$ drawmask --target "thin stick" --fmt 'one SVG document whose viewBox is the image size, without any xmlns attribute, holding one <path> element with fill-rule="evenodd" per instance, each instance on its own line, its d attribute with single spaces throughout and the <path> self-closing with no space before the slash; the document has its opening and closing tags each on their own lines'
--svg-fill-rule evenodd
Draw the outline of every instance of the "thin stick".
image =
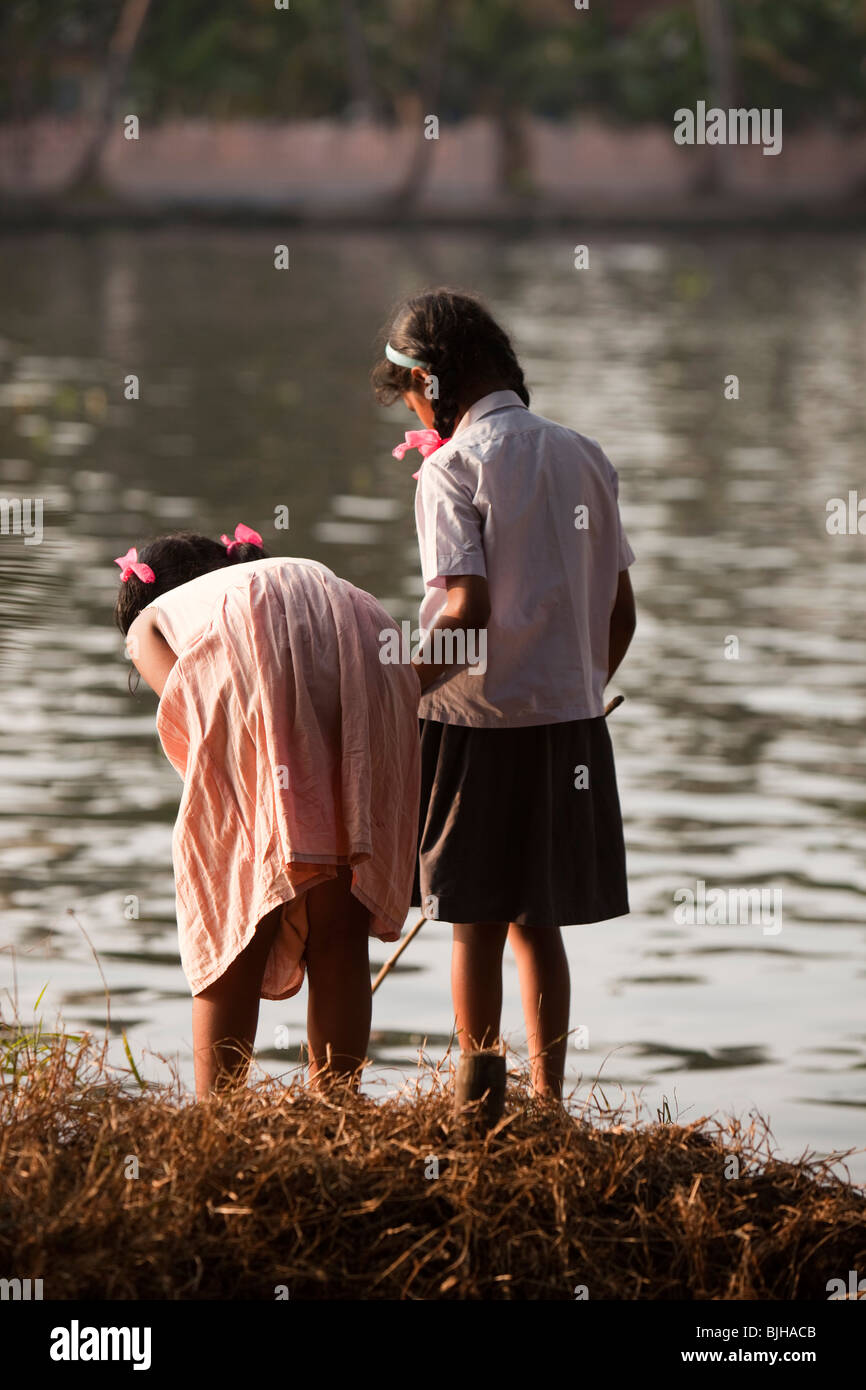
<svg viewBox="0 0 866 1390">
<path fill-rule="evenodd" d="M 406 936 L 400 942 L 396 951 L 380 970 L 372 986 L 371 992 L 373 995 L 407 947 L 417 934 L 427 919 L 423 915 L 415 924 Z M 625 697 L 621 694 L 614 697 L 605 708 L 604 714 L 605 718 L 624 702 Z"/>
<path fill-rule="evenodd" d="M 423 915 L 416 923 L 409 932 L 401 941 L 393 955 L 380 970 L 372 986 L 371 994 L 375 994 L 379 986 L 423 925 L 426 919 Z"/>
</svg>

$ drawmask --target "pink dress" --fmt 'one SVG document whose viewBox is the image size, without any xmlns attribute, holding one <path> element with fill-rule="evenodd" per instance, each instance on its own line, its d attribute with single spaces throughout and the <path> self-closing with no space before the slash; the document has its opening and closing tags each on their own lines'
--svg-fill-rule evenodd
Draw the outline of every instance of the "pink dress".
<svg viewBox="0 0 866 1390">
<path fill-rule="evenodd" d="M 193 995 L 218 979 L 251 939 L 261 918 L 282 903 L 281 924 L 267 963 L 261 995 L 269 999 L 289 998 L 303 985 L 307 889 L 336 876 L 336 865 L 353 866 L 352 892 L 371 912 L 370 934 L 384 941 L 397 941 L 409 910 L 417 842 L 419 789 L 418 678 L 410 666 L 380 662 L 381 637 L 396 626 L 377 600 L 309 560 L 272 558 L 219 569 L 168 592 L 152 604 L 158 626 L 178 658 L 168 676 L 158 708 L 157 727 L 164 751 L 185 782 L 172 842 L 181 961 Z"/>
</svg>

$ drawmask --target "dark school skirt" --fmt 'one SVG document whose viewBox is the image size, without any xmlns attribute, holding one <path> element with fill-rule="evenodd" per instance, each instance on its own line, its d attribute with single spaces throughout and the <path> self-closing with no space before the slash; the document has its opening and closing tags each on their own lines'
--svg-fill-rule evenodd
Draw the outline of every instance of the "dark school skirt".
<svg viewBox="0 0 866 1390">
<path fill-rule="evenodd" d="M 421 719 L 422 780 L 418 854 L 413 901 L 429 917 L 451 922 L 499 921 L 537 927 L 597 922 L 629 912 L 623 834 L 612 747 L 604 717 L 590 719 L 505 729 L 473 728 Z"/>
</svg>

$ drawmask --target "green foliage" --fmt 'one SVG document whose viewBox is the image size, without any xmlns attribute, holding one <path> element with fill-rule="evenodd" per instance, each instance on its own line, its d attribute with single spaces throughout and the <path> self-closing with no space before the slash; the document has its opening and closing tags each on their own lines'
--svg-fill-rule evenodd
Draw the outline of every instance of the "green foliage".
<svg viewBox="0 0 866 1390">
<path fill-rule="evenodd" d="M 354 10 L 364 34 L 376 106 L 388 118 L 416 109 L 437 26 L 449 25 L 448 54 L 439 114 L 448 121 L 511 108 L 562 120 L 593 110 L 610 119 L 669 122 L 675 109 L 709 96 L 705 59 L 692 0 L 680 0 L 627 24 L 614 25 L 607 5 L 591 0 L 591 9 L 578 11 L 563 0 L 354 0 Z M 274 118 L 346 116 L 357 94 L 356 73 L 345 25 L 346 0 L 292 0 L 288 11 L 264 0 L 155 0 L 147 17 L 130 78 L 130 99 L 141 114 Z M 858 0 L 730 0 L 740 103 L 783 108 L 787 125 L 825 121 L 851 126 L 866 120 L 866 7 Z M 62 75 L 101 68 L 120 8 L 116 0 L 8 0 L 0 15 L 0 113 L 53 107 Z"/>
<path fill-rule="evenodd" d="M 854 124 L 866 121 L 866 9 L 861 0 L 787 0 L 784 5 L 775 0 L 738 0 L 736 5 L 738 45 L 744 90 L 760 92 L 759 106 L 782 107 L 789 124 L 807 120 Z"/>
<path fill-rule="evenodd" d="M 37 1019 L 33 1027 L 29 1028 L 17 1022 L 12 1026 L 0 1023 L 0 1076 L 4 1075 L 13 1087 L 19 1078 L 28 1076 L 49 1064 L 58 1051 L 79 1046 L 83 1040 L 80 1035 L 55 1033 L 43 1029 L 41 1020 Z M 44 988 L 34 1006 L 35 1014 L 44 993 Z"/>
<path fill-rule="evenodd" d="M 706 65 L 692 6 L 675 5 L 665 12 L 649 18 L 623 35 L 614 48 L 608 47 L 601 70 L 606 90 L 611 93 L 610 112 L 630 121 L 670 121 L 675 110 L 681 107 L 693 107 L 697 99 L 707 97 Z"/>
</svg>

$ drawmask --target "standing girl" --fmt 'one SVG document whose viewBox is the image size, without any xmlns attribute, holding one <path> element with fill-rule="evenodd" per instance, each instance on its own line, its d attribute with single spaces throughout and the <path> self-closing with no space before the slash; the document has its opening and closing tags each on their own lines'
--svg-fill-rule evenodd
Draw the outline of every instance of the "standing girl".
<svg viewBox="0 0 866 1390">
<path fill-rule="evenodd" d="M 390 324 L 383 357 L 372 373 L 375 394 L 386 405 L 401 397 L 423 424 L 394 454 L 418 444 L 424 456 L 418 476 L 416 519 L 426 593 L 419 618 L 435 660 L 416 664 L 422 687 L 422 782 L 419 845 L 420 895 L 428 915 L 453 922 L 452 991 L 461 1048 L 489 1046 L 499 1038 L 502 998 L 502 954 L 507 936 L 516 957 L 536 1091 L 561 1096 L 569 1020 L 570 983 L 560 926 L 609 919 L 628 912 L 623 835 L 611 745 L 604 717 L 604 689 L 628 649 L 636 621 L 628 568 L 634 557 L 620 522 L 617 474 L 597 442 L 529 411 L 529 393 L 509 339 L 480 302 L 468 295 L 437 288 L 404 302 Z M 483 648 L 477 629 L 486 629 L 486 663 L 460 664 L 453 656 Z M 451 650 L 436 632 L 450 629 Z"/>
<path fill-rule="evenodd" d="M 193 532 L 163 537 L 117 560 L 122 569 L 116 616 L 137 669 L 160 698 L 156 725 L 166 754 L 185 783 L 172 841 L 181 960 L 192 992 L 196 1089 L 201 1097 L 223 1079 L 244 1077 L 254 1042 L 260 998 L 285 999 L 295 994 L 309 974 L 308 1029 L 311 1075 L 356 1076 L 367 1054 L 371 1015 L 368 933 L 388 942 L 398 939 L 409 907 L 416 845 L 419 780 L 417 716 L 419 680 L 410 668 L 380 661 L 381 641 L 395 626 L 376 600 L 313 561 L 266 557 L 258 534 L 241 525 L 220 543 Z"/>
</svg>

